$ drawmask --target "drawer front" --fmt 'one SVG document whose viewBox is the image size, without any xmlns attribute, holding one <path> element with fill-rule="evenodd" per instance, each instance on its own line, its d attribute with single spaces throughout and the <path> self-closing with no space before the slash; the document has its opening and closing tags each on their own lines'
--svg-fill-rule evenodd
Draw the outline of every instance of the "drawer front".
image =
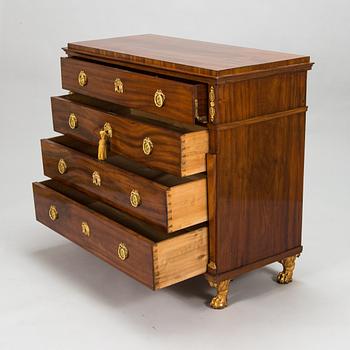
<svg viewBox="0 0 350 350">
<path fill-rule="evenodd" d="M 82 140 L 96 146 L 96 155 L 100 137 L 100 130 L 103 130 L 105 123 L 109 123 L 112 131 L 112 136 L 109 141 L 110 145 L 110 151 L 120 154 L 152 168 L 177 176 L 182 177 L 206 171 L 206 154 L 208 150 L 208 129 L 196 127 L 168 127 L 157 125 L 139 118 L 125 117 L 117 114 L 105 112 L 93 107 L 79 102 L 79 97 L 55 97 L 51 98 L 54 130 Z"/>
<path fill-rule="evenodd" d="M 208 235 L 206 226 L 166 240 L 155 242 L 143 236 L 95 210 L 90 207 L 95 200 L 84 198 L 83 203 L 67 195 L 67 188 L 63 191 L 64 187 L 59 184 L 52 185 L 52 181 L 41 183 L 34 183 L 33 187 L 36 216 L 37 220 L 112 265 L 153 289 L 159 289 L 205 272 L 208 258 Z"/>
<path fill-rule="evenodd" d="M 193 83 L 187 83 L 140 73 L 129 71 L 100 64 L 92 63 L 72 58 L 61 58 L 62 87 L 68 90 L 133 108 L 143 110 L 162 117 L 176 120 L 180 122 L 194 124 L 196 117 L 203 119 L 207 113 L 207 88 L 205 84 Z"/>
<path fill-rule="evenodd" d="M 86 154 L 63 144 L 58 143 L 53 140 L 41 140 L 44 174 L 53 179 L 61 181 L 128 213 L 136 217 L 161 227 L 167 232 L 172 232 L 207 221 L 207 209 L 206 178 L 202 178 L 174 186 L 167 186 L 108 163 L 99 161 Z M 84 144 L 78 144 L 80 149 L 84 149 Z M 65 139 L 60 137 L 55 140 Z"/>
</svg>

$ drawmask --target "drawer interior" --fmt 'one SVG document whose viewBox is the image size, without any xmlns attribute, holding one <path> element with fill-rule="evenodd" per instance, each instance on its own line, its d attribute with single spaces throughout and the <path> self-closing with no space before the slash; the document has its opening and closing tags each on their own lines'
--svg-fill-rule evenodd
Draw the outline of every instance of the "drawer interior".
<svg viewBox="0 0 350 350">
<path fill-rule="evenodd" d="M 81 192 L 54 180 L 47 180 L 40 183 L 71 199 L 87 207 L 132 230 L 140 234 L 155 243 L 160 242 L 164 240 L 169 239 L 169 235 L 165 234 L 159 227 L 149 224 L 102 202 L 88 196 Z M 194 230 L 200 227 L 207 226 L 202 224 L 175 232 L 171 237 L 175 237 Z"/>
<path fill-rule="evenodd" d="M 171 187 L 191 182 L 200 179 L 205 178 L 205 174 L 197 174 L 185 177 L 176 177 L 176 176 L 143 166 L 136 162 L 121 156 L 117 154 L 110 153 L 108 157 L 104 162 L 105 162 L 148 179 L 156 182 L 164 186 Z M 50 139 L 52 141 L 70 148 L 77 151 L 82 152 L 96 159 L 97 153 L 97 148 L 89 144 L 84 143 L 78 140 L 68 136 L 58 136 Z"/>
<path fill-rule="evenodd" d="M 124 117 L 132 120 L 149 123 L 149 124 L 165 128 L 181 133 L 186 133 L 205 130 L 208 128 L 200 124 L 193 124 L 183 123 L 175 120 L 159 119 L 159 117 L 151 113 L 144 111 L 120 105 L 120 104 L 105 101 L 88 96 L 77 93 L 70 94 L 54 97 L 52 98 L 56 99 L 60 99 L 68 101 L 88 107 L 91 107 L 103 112 L 109 113 Z"/>
<path fill-rule="evenodd" d="M 103 260 L 153 289 L 160 289 L 200 274 L 206 272 L 208 257 L 208 231 L 207 226 L 201 225 L 180 231 L 169 238 L 156 228 L 107 205 L 63 184 L 52 180 L 39 183 L 34 183 L 33 186 L 36 215 L 37 220 Z M 121 257 L 119 250 L 121 246 L 126 250 L 126 258 Z"/>
</svg>

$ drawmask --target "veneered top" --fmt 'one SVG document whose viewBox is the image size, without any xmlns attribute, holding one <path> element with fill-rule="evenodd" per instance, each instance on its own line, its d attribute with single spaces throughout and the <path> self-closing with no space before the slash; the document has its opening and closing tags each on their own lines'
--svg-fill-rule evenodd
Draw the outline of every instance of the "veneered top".
<svg viewBox="0 0 350 350">
<path fill-rule="evenodd" d="M 72 53 L 88 55 L 98 58 L 102 58 L 119 62 L 130 63 L 138 65 L 145 65 L 168 70 L 210 77 L 225 77 L 236 74 L 257 71 L 291 65 L 306 63 L 310 62 L 310 57 L 299 55 L 219 44 L 150 34 L 78 42 L 68 44 L 68 52 Z"/>
</svg>

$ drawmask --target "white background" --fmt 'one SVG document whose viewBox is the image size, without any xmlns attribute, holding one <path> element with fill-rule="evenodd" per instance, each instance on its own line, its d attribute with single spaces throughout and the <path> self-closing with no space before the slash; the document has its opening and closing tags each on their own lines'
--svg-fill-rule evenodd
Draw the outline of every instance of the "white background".
<svg viewBox="0 0 350 350">
<path fill-rule="evenodd" d="M 350 260 L 349 204 L 350 192 L 349 150 L 350 32 L 349 1 L 264 0 L 218 1 L 179 0 L 175 1 L 92 1 L 82 0 L 38 1 L 0 0 L 0 151 L 1 156 L 0 207 L 0 349 L 137 349 L 189 349 L 348 349 L 350 324 L 349 278 Z M 158 292 L 151 291 L 34 221 L 31 182 L 43 179 L 39 139 L 53 136 L 49 97 L 63 92 L 60 88 L 59 57 L 64 53 L 60 50 L 67 42 L 142 33 L 152 33 L 310 55 L 316 64 L 309 75 L 303 235 L 304 253 L 297 263 L 294 283 L 287 286 L 277 285 L 272 279 L 281 266 L 275 264 L 240 277 L 230 287 L 230 306 L 222 311 L 210 310 L 205 304 L 212 292 L 202 276 Z"/>
</svg>

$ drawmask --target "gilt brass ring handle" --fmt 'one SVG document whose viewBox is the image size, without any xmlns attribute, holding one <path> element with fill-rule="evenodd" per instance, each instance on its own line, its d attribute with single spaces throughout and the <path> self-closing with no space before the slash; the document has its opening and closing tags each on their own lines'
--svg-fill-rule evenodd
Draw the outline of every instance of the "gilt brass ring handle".
<svg viewBox="0 0 350 350">
<path fill-rule="evenodd" d="M 141 197 L 139 193 L 136 189 L 133 189 L 130 194 L 130 204 L 135 208 L 141 205 Z"/>
<path fill-rule="evenodd" d="M 156 106 L 160 108 L 164 105 L 165 99 L 165 94 L 161 91 L 163 90 L 158 89 L 155 93 L 154 96 L 154 102 Z"/>
<path fill-rule="evenodd" d="M 58 219 L 58 213 L 57 208 L 53 205 L 51 205 L 48 212 L 49 216 L 52 221 L 54 221 Z"/>
<path fill-rule="evenodd" d="M 83 235 L 87 236 L 85 237 L 90 237 L 90 228 L 87 222 L 85 221 L 84 220 L 81 224 L 81 227 Z"/>
<path fill-rule="evenodd" d="M 129 252 L 127 247 L 125 243 L 121 242 L 118 246 L 117 252 L 119 259 L 123 261 L 127 259 L 129 255 Z"/>
<path fill-rule="evenodd" d="M 78 124 L 78 121 L 76 115 L 74 113 L 70 113 L 69 117 L 68 122 L 70 128 L 73 129 L 77 128 Z"/>
<path fill-rule="evenodd" d="M 123 83 L 120 78 L 116 78 L 114 82 L 114 88 L 115 92 L 120 94 L 124 92 L 123 85 Z"/>
<path fill-rule="evenodd" d="M 152 152 L 153 148 L 153 144 L 150 138 L 148 137 L 147 137 L 143 139 L 143 143 L 142 145 L 144 154 L 146 155 L 150 155 Z"/>
<path fill-rule="evenodd" d="M 62 176 L 65 172 L 66 174 L 67 169 L 67 165 L 64 159 L 61 158 L 58 162 L 57 167 L 58 171 Z"/>
<path fill-rule="evenodd" d="M 81 87 L 82 87 L 86 86 L 88 82 L 88 78 L 87 75 L 84 70 L 81 70 L 79 73 L 78 78 L 78 82 Z"/>
<path fill-rule="evenodd" d="M 107 152 L 108 142 L 112 137 L 112 128 L 110 124 L 111 123 L 106 122 L 104 125 L 104 127 L 100 130 L 99 135 L 100 135 L 100 139 L 98 143 L 98 159 L 101 160 L 106 160 L 107 158 Z"/>
<path fill-rule="evenodd" d="M 99 173 L 100 172 L 94 171 L 92 174 L 92 182 L 94 185 L 99 187 L 100 185 L 101 187 L 101 177 Z"/>
</svg>

